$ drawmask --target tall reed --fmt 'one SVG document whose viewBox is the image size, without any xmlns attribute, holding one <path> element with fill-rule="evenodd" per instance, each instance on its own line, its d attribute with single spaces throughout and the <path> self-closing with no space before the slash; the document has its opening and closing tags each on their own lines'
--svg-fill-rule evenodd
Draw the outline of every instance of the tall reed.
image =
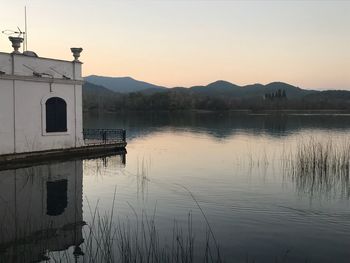
<svg viewBox="0 0 350 263">
<path fill-rule="evenodd" d="M 312 193 L 319 192 L 341 191 L 341 194 L 349 197 L 349 183 L 350 161 L 350 142 L 346 141 L 338 142 L 332 139 L 324 140 L 317 140 L 311 137 L 309 140 L 301 142 L 297 145 L 295 153 L 290 155 L 290 158 L 284 159 L 284 167 L 287 167 L 289 173 L 296 182 L 297 184 L 297 188 L 308 191 Z"/>
<path fill-rule="evenodd" d="M 84 253 L 72 258 L 73 253 L 66 251 L 58 253 L 49 253 L 49 257 L 55 262 L 71 262 L 87 262 L 91 263 L 100 262 L 141 263 L 192 263 L 196 262 L 217 263 L 221 263 L 220 251 L 212 229 L 207 226 L 207 230 L 206 239 L 204 244 L 196 245 L 191 212 L 187 214 L 187 222 L 181 226 L 175 219 L 172 228 L 169 232 L 170 240 L 164 238 L 157 225 L 156 214 L 156 206 L 151 216 L 144 212 L 139 215 L 132 206 L 130 206 L 134 214 L 133 220 L 116 220 L 115 209 L 114 211 L 115 194 L 114 196 L 112 210 L 102 213 L 98 210 L 98 203 L 93 210 L 88 202 L 91 219 L 83 231 L 84 241 L 79 248 Z"/>
</svg>

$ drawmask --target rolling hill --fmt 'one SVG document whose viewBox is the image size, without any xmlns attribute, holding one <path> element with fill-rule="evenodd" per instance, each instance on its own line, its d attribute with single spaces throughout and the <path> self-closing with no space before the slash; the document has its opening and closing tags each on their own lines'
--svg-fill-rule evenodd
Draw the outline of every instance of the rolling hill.
<svg viewBox="0 0 350 263">
<path fill-rule="evenodd" d="M 84 78 L 87 82 L 106 88 L 111 91 L 122 93 L 140 92 L 146 95 L 150 95 L 159 92 L 170 91 L 179 91 L 191 94 L 219 97 L 221 96 L 252 97 L 263 96 L 268 93 L 273 93 L 279 90 L 284 90 L 289 98 L 295 98 L 316 92 L 318 91 L 305 90 L 283 82 L 273 82 L 266 85 L 256 84 L 241 86 L 222 80 L 216 81 L 205 86 L 195 86 L 188 88 L 180 87 L 172 88 L 168 88 L 137 80 L 130 77 L 108 77 L 91 75 Z"/>
<path fill-rule="evenodd" d="M 93 75 L 92 75 L 85 77 L 84 80 L 90 83 L 97 85 L 103 86 L 108 89 L 115 92 L 126 93 L 144 91 L 144 90 L 153 91 L 160 91 L 165 89 L 167 88 L 155 85 L 145 82 L 136 80 L 130 77 L 109 77 Z"/>
<path fill-rule="evenodd" d="M 185 88 L 174 88 L 168 90 L 180 89 L 184 92 L 188 92 L 188 93 L 207 96 L 214 97 L 224 97 L 251 98 L 261 97 L 265 95 L 277 92 L 278 90 L 285 91 L 289 98 L 298 98 L 303 96 L 317 92 L 312 90 L 305 90 L 286 83 L 280 82 L 273 82 L 266 85 L 260 84 L 255 84 L 243 86 L 239 86 L 229 82 L 221 80 L 214 82 L 209 84 L 205 86 L 194 86 L 187 89 Z"/>
<path fill-rule="evenodd" d="M 122 78 L 117 78 L 96 76 L 92 75 L 85 78 L 86 81 L 83 87 L 84 110 L 92 110 L 96 109 L 106 111 L 133 110 L 189 110 L 193 109 L 206 110 L 226 110 L 235 109 L 242 110 L 251 109 L 255 110 L 262 109 L 274 110 L 289 109 L 307 110 L 312 109 L 350 109 L 350 91 L 343 90 L 339 91 L 333 90 L 326 91 L 308 90 L 304 89 L 282 82 L 273 82 L 265 85 L 261 84 L 256 84 L 241 86 L 222 80 L 216 81 L 205 86 L 195 86 L 188 88 L 181 87 L 167 88 L 136 80 L 128 77 Z"/>
</svg>

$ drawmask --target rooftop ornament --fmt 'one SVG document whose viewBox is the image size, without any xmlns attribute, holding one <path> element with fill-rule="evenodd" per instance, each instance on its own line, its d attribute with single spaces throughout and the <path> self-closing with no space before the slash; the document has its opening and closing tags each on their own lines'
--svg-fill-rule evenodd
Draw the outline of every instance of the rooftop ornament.
<svg viewBox="0 0 350 263">
<path fill-rule="evenodd" d="M 10 36 L 9 39 L 12 43 L 12 47 L 14 48 L 14 52 L 13 50 L 12 54 L 21 54 L 21 51 L 20 53 L 19 49 L 21 46 L 21 44 L 24 40 L 24 38 L 20 37 L 14 37 Z"/>
<path fill-rule="evenodd" d="M 74 61 L 72 62 L 81 62 L 79 61 L 80 53 L 84 50 L 81 48 L 71 48 L 71 52 L 72 52 L 74 57 Z"/>
<path fill-rule="evenodd" d="M 10 30 L 5 30 L 0 32 L 4 33 L 2 34 L 9 35 L 9 39 L 12 43 L 12 48 L 13 46 L 14 50 L 12 53 L 13 54 L 21 54 L 21 52 L 19 50 L 21 46 L 21 44 L 24 40 L 25 39 L 21 36 L 26 36 L 26 32 L 23 32 L 18 26 L 18 31 Z M 13 34 L 18 34 L 16 37 L 10 35 L 15 35 Z"/>
</svg>

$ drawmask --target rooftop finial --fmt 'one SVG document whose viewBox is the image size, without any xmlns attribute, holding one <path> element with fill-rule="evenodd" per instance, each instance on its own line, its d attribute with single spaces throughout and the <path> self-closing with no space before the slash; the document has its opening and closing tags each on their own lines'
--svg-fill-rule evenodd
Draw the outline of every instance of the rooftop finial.
<svg viewBox="0 0 350 263">
<path fill-rule="evenodd" d="M 21 48 L 21 43 L 22 43 L 24 39 L 21 37 L 14 37 L 10 36 L 9 39 L 12 43 L 12 47 L 14 48 L 14 52 L 13 50 L 12 54 L 21 54 L 21 52 L 19 50 L 20 46 Z"/>
<path fill-rule="evenodd" d="M 74 58 L 74 62 L 81 62 L 79 61 L 80 53 L 84 50 L 81 48 L 71 48 L 71 52 L 73 53 Z"/>
<path fill-rule="evenodd" d="M 21 44 L 24 40 L 25 39 L 21 36 L 25 36 L 26 34 L 26 32 L 24 32 L 18 27 L 17 26 L 18 31 L 12 30 L 5 30 L 1 32 L 4 34 L 9 35 L 18 34 L 18 36 L 16 37 L 9 36 L 9 40 L 12 42 L 12 46 L 14 49 L 15 50 L 11 53 L 14 54 L 20 54 L 19 47 L 20 49 Z M 27 50 L 24 47 L 23 51 Z"/>
</svg>

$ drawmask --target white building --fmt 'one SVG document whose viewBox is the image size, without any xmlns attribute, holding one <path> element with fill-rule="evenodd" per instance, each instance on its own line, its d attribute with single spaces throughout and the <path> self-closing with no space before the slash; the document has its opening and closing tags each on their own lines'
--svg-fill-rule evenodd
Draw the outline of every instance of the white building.
<svg viewBox="0 0 350 263">
<path fill-rule="evenodd" d="M 82 48 L 71 49 L 75 59 L 70 61 L 37 57 L 34 52 L 26 52 L 22 53 L 18 51 L 20 44 L 23 39 L 15 37 L 9 37 L 15 50 L 12 54 L 0 52 L 0 155 L 70 148 L 83 146 L 82 117 L 82 87 L 83 81 L 81 69 L 82 64 L 78 59 Z"/>
</svg>

